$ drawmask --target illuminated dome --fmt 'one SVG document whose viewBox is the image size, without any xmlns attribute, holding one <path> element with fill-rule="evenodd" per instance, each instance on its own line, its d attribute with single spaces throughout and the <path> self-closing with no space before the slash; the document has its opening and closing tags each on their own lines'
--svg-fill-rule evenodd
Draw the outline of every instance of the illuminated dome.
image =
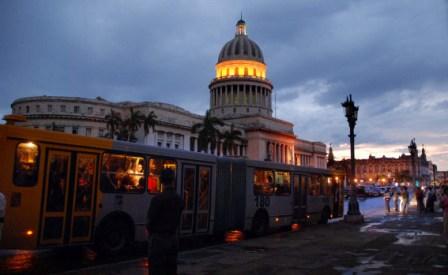
<svg viewBox="0 0 448 275">
<path fill-rule="evenodd" d="M 266 78 L 267 66 L 264 62 L 263 54 L 259 46 L 247 37 L 245 21 L 241 18 L 237 23 L 235 37 L 224 45 L 219 55 L 217 64 L 215 66 L 215 77 L 211 82 L 209 86 L 210 92 L 210 111 L 212 115 L 221 118 L 237 118 L 247 116 L 259 115 L 272 117 L 272 92 L 273 86 L 271 82 Z"/>
<path fill-rule="evenodd" d="M 237 22 L 236 26 L 237 30 L 234 38 L 226 43 L 221 50 L 218 59 L 218 64 L 224 61 L 235 60 L 251 60 L 260 62 L 264 63 L 263 53 L 260 48 L 255 42 L 248 38 L 246 31 L 246 25 L 245 21 L 241 19 Z"/>
</svg>

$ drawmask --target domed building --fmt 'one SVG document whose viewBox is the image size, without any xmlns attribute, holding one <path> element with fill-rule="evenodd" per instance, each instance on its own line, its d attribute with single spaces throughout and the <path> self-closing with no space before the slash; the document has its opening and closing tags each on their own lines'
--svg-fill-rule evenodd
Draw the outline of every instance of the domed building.
<svg viewBox="0 0 448 275">
<path fill-rule="evenodd" d="M 245 21 L 241 20 L 237 21 L 235 37 L 224 45 L 220 52 L 216 66 L 216 78 L 212 80 L 209 86 L 210 90 L 210 111 L 214 116 L 224 118 L 231 118 L 243 115 L 249 115 L 260 114 L 268 116 L 272 116 L 272 84 L 266 77 L 266 66 L 261 49 L 255 42 L 248 38 Z"/>
<path fill-rule="evenodd" d="M 216 73 L 209 86 L 210 92 L 210 110 L 211 114 L 224 120 L 229 123 L 237 125 L 245 129 L 245 134 L 247 141 L 247 157 L 251 159 L 271 161 L 290 164 L 320 167 L 326 167 L 326 145 L 320 142 L 314 142 L 298 139 L 294 133 L 292 123 L 272 117 L 272 102 L 273 84 L 267 77 L 267 68 L 262 51 L 258 44 L 248 37 L 246 21 L 240 19 L 236 24 L 235 38 L 224 44 L 219 54 L 217 63 L 215 67 Z"/>
<path fill-rule="evenodd" d="M 210 99 L 210 114 L 223 120 L 226 125 L 219 130 L 224 131 L 233 128 L 241 132 L 245 142 L 240 142 L 230 154 L 234 157 L 242 157 L 255 160 L 261 160 L 296 165 L 326 168 L 326 144 L 300 139 L 294 134 L 293 123 L 272 117 L 272 101 L 273 85 L 267 77 L 267 68 L 262 51 L 258 44 L 248 37 L 246 22 L 241 19 L 237 22 L 235 35 L 233 39 L 224 44 L 218 56 L 215 78 L 209 83 Z M 107 130 L 105 117 L 113 111 L 120 114 L 123 119 L 128 118 L 131 109 L 146 115 L 152 111 L 157 115 L 156 129 L 147 134 L 141 128 L 136 134 L 137 142 L 150 145 L 181 150 L 199 151 L 197 134 L 191 133 L 192 125 L 202 121 L 203 117 L 171 104 L 155 102 L 111 102 L 99 97 L 92 99 L 75 97 L 43 96 L 20 98 L 11 103 L 12 113 L 24 115 L 28 121 L 16 124 L 23 126 L 90 136 L 105 136 Z M 217 155 L 223 155 L 223 142 L 218 142 L 218 148 L 212 152 Z"/>
</svg>

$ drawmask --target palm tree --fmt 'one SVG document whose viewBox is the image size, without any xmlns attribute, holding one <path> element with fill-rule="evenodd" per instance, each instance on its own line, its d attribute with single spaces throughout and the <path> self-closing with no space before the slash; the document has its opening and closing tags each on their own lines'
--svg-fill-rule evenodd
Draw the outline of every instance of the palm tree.
<svg viewBox="0 0 448 275">
<path fill-rule="evenodd" d="M 144 116 L 143 125 L 144 130 L 145 138 L 147 137 L 151 129 L 152 129 L 153 133 L 155 130 L 155 126 L 157 122 L 156 119 L 157 119 L 157 115 L 152 111 L 149 112 L 148 115 Z"/>
<path fill-rule="evenodd" d="M 118 132 L 119 128 L 122 123 L 122 121 L 120 113 L 116 112 L 115 112 L 111 109 L 111 113 L 105 116 L 106 123 L 106 127 L 108 131 L 109 132 L 105 135 L 108 137 L 112 139 L 114 139 L 115 135 L 119 133 Z"/>
<path fill-rule="evenodd" d="M 130 111 L 130 115 L 123 123 L 123 127 L 127 129 L 128 134 L 127 137 L 127 141 L 131 141 L 134 142 L 137 140 L 135 136 L 135 131 L 136 133 L 141 126 L 143 120 L 144 122 L 145 116 L 139 111 L 135 111 L 131 106 Z"/>
<path fill-rule="evenodd" d="M 193 125 L 192 129 L 192 133 L 198 133 L 198 147 L 199 151 L 203 151 L 208 152 L 208 145 L 210 144 L 211 153 L 214 154 L 215 149 L 220 136 L 220 132 L 216 127 L 216 125 L 222 126 L 224 125 L 223 121 L 215 117 L 211 116 L 209 111 L 207 111 L 202 122 L 197 124 Z"/>
<path fill-rule="evenodd" d="M 234 129 L 234 125 L 232 124 L 231 123 L 230 130 L 226 130 L 221 136 L 223 140 L 223 154 L 227 156 L 227 152 L 231 153 L 231 154 L 235 155 L 237 154 L 236 149 L 236 141 L 244 142 L 243 141 L 245 140 L 240 136 L 242 135 L 241 131 L 237 130 Z"/>
</svg>

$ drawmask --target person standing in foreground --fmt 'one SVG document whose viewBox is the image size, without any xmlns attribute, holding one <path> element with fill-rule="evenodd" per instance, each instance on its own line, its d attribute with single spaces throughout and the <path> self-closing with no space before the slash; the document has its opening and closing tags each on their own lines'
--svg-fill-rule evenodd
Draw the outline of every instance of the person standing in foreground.
<svg viewBox="0 0 448 275">
<path fill-rule="evenodd" d="M 2 233 L 4 222 L 5 213 L 6 205 L 6 199 L 4 195 L 0 191 L 0 241 L 2 238 Z"/>
<path fill-rule="evenodd" d="M 448 239 L 448 186 L 445 186 L 444 189 L 442 197 L 440 201 L 440 206 L 443 210 L 443 233 L 447 241 Z"/>
<path fill-rule="evenodd" d="M 183 202 L 180 196 L 176 192 L 174 186 L 174 179 L 175 181 L 174 171 L 170 169 L 164 169 L 161 173 L 160 178 L 163 188 L 163 192 L 152 199 L 147 214 L 147 229 L 149 237 L 148 242 L 148 269 L 150 275 L 173 275 L 177 274 L 177 263 L 178 245 L 177 230 L 179 225 L 180 217 L 183 207 Z"/>
</svg>

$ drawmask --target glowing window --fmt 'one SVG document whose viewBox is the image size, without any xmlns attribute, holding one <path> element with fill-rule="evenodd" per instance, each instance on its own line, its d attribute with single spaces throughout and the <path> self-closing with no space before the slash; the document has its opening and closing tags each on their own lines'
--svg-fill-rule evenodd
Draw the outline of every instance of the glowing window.
<svg viewBox="0 0 448 275">
<path fill-rule="evenodd" d="M 108 193 L 141 193 L 144 189 L 144 168 L 145 166 L 143 157 L 135 156 L 128 156 L 121 154 L 104 154 L 103 156 L 101 178 L 101 191 Z"/>
<path fill-rule="evenodd" d="M 273 172 L 269 170 L 255 169 L 253 175 L 253 186 L 254 194 L 257 195 L 271 195 L 273 191 L 274 184 L 273 177 Z"/>
<path fill-rule="evenodd" d="M 14 184 L 18 186 L 33 186 L 37 183 L 38 171 L 38 165 L 39 149 L 37 145 L 31 142 L 25 143 L 19 143 L 17 146 L 16 151 L 14 171 Z"/>
<path fill-rule="evenodd" d="M 281 195 L 290 194 L 291 190 L 291 180 L 290 173 L 286 172 L 275 172 L 275 181 L 274 192 Z"/>
<path fill-rule="evenodd" d="M 158 158 L 152 158 L 149 162 L 149 175 L 147 184 L 148 186 L 148 192 L 151 193 L 159 193 L 163 191 L 163 187 L 160 181 L 160 177 L 162 170 L 166 169 L 170 169 L 174 171 L 175 175 L 176 175 L 177 165 L 175 161 L 173 160 Z M 176 181 L 176 177 L 175 178 L 175 183 Z"/>
</svg>

